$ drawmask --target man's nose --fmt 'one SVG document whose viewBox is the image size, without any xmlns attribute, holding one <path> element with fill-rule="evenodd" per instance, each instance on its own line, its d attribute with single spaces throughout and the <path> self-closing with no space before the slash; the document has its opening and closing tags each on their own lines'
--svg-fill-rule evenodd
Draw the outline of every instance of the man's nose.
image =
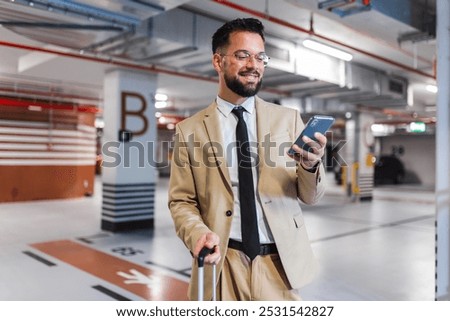
<svg viewBox="0 0 450 321">
<path fill-rule="evenodd" d="M 257 59 L 255 55 L 250 55 L 247 60 L 247 61 L 246 65 L 248 66 L 252 66 L 255 70 L 258 65 L 259 65 L 259 61 Z"/>
</svg>

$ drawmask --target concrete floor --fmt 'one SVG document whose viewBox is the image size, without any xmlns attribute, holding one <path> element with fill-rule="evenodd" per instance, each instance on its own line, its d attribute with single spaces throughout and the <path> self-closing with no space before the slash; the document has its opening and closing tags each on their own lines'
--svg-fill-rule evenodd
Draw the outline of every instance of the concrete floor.
<svg viewBox="0 0 450 321">
<path fill-rule="evenodd" d="M 160 178 L 157 186 L 155 230 L 114 234 L 100 230 L 101 194 L 101 177 L 97 177 L 95 196 L 81 199 L 0 204 L 0 301 L 53 300 L 183 300 L 190 273 L 190 255 L 175 233 L 167 206 L 167 178 Z M 345 197 L 341 187 L 334 185 L 331 176 L 326 196 L 317 206 L 304 206 L 305 219 L 314 250 L 322 268 L 314 282 L 302 289 L 301 294 L 304 300 L 410 300 L 433 301 L 435 293 L 435 220 L 434 193 L 428 188 L 410 186 L 376 187 L 373 201 L 351 202 Z M 118 269 L 109 272 L 113 266 Z"/>
</svg>

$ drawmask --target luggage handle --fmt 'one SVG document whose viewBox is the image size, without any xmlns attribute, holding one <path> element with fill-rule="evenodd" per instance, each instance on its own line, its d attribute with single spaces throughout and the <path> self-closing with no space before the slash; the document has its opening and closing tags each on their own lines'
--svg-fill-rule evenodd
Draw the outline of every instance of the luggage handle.
<svg viewBox="0 0 450 321">
<path fill-rule="evenodd" d="M 203 247 L 199 253 L 197 260 L 198 266 L 198 286 L 199 284 L 198 293 L 198 299 L 199 301 L 203 301 L 204 293 L 203 284 L 204 274 L 203 270 L 204 266 L 204 261 L 206 256 L 213 253 L 215 249 L 215 246 L 211 249 L 206 247 Z M 213 264 L 212 279 L 212 300 L 216 302 L 216 266 L 217 265 Z"/>
<path fill-rule="evenodd" d="M 198 265 L 199 267 L 203 267 L 204 265 L 204 260 L 207 255 L 214 253 L 215 247 L 212 248 L 212 249 L 205 247 L 203 247 L 199 253 L 198 258 Z"/>
</svg>

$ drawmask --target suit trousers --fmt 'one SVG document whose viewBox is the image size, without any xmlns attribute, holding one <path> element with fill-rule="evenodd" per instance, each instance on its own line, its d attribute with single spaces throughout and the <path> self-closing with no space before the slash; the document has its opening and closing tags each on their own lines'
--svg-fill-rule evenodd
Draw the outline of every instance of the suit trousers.
<svg viewBox="0 0 450 321">
<path fill-rule="evenodd" d="M 290 286 L 283 268 L 278 254 L 271 254 L 262 256 L 258 256 L 252 261 L 243 252 L 234 249 L 228 248 L 219 282 L 217 288 L 217 299 L 223 301 L 300 301 L 301 297 Z"/>
</svg>

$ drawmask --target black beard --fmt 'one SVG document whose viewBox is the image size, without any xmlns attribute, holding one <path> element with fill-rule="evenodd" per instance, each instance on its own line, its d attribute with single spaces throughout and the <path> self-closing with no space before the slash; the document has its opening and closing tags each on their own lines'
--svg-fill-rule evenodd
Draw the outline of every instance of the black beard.
<svg viewBox="0 0 450 321">
<path fill-rule="evenodd" d="M 238 78 L 234 78 L 228 77 L 225 75 L 224 79 L 226 84 L 229 89 L 238 95 L 242 97 L 250 97 L 256 95 L 259 91 L 262 85 L 262 80 L 259 81 L 254 88 L 253 88 L 248 85 L 247 86 L 242 83 Z"/>
</svg>

